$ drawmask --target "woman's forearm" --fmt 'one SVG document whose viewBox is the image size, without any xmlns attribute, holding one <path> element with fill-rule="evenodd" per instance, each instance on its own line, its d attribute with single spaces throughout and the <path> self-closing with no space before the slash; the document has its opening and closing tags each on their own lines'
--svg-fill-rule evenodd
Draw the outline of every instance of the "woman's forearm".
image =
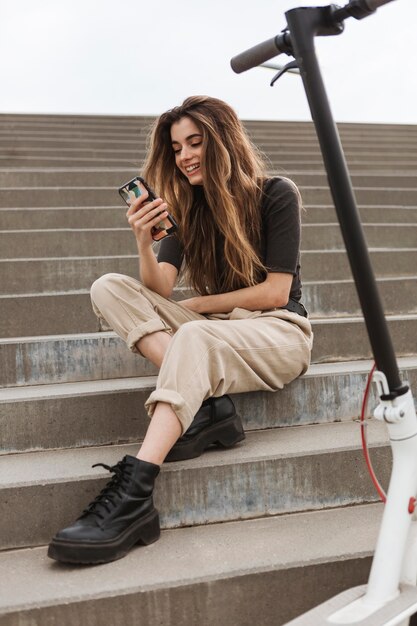
<svg viewBox="0 0 417 626">
<path fill-rule="evenodd" d="M 288 302 L 290 279 L 284 279 L 285 283 L 281 285 L 278 281 L 274 281 L 275 284 L 265 281 L 257 285 L 222 294 L 204 296 L 200 296 L 184 301 L 184 305 L 188 308 L 202 314 L 219 313 L 226 313 L 230 312 L 235 308 L 242 308 L 253 311 L 260 310 L 268 310 L 278 307 L 285 306 Z"/>
<path fill-rule="evenodd" d="M 276 307 L 275 301 L 265 289 L 262 284 L 251 287 L 245 288 L 227 293 L 205 296 L 201 305 L 204 309 L 204 313 L 227 313 L 231 311 L 235 308 L 242 308 L 253 311 L 258 310 L 266 310 Z"/>
<path fill-rule="evenodd" d="M 140 248 L 138 245 L 139 259 L 139 272 L 142 283 L 151 290 L 166 298 L 171 297 L 171 288 L 164 273 L 159 265 L 152 247 Z"/>
</svg>

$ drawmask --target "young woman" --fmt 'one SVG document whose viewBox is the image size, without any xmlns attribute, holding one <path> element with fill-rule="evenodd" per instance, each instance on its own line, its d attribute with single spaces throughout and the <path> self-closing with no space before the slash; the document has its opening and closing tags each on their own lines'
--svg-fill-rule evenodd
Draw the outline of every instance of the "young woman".
<svg viewBox="0 0 417 626">
<path fill-rule="evenodd" d="M 149 203 L 143 194 L 128 207 L 127 218 L 136 239 L 139 253 L 141 282 L 119 274 L 106 274 L 93 284 L 91 293 L 94 310 L 125 340 L 129 348 L 147 358 L 160 368 L 156 386 L 145 405 L 152 420 L 136 458 L 128 455 L 113 467 L 103 466 L 115 475 L 73 525 L 58 532 L 50 544 L 48 555 L 57 560 L 80 563 L 107 562 L 124 556 L 134 544 L 155 542 L 159 536 L 159 517 L 152 500 L 153 485 L 163 462 L 198 457 L 211 443 L 229 447 L 245 439 L 241 421 L 228 394 L 257 390 L 276 391 L 306 371 L 309 364 L 312 342 L 311 327 L 302 303 L 299 260 L 301 200 L 296 186 L 286 178 L 266 178 L 263 162 L 233 110 L 226 103 L 214 98 L 199 96 L 187 98 L 182 105 L 161 115 L 154 127 L 149 155 L 142 175 L 161 197 Z M 150 230 L 170 211 L 178 225 L 178 232 L 163 239 L 156 258 Z M 170 299 L 180 272 L 199 295 L 176 303 Z"/>
</svg>

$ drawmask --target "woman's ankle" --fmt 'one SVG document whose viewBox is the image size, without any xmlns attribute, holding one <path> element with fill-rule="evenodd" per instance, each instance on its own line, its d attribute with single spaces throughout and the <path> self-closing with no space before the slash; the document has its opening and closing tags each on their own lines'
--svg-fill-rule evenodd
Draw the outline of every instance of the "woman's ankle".
<svg viewBox="0 0 417 626">
<path fill-rule="evenodd" d="M 161 365 L 167 349 L 172 337 L 168 332 L 162 331 L 157 331 L 141 338 L 136 344 L 138 351 L 155 365 L 159 368 Z"/>
</svg>

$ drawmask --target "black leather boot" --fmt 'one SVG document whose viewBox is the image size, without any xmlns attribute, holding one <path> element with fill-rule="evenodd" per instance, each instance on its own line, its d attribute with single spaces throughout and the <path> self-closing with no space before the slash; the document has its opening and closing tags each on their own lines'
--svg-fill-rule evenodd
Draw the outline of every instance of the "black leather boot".
<svg viewBox="0 0 417 626">
<path fill-rule="evenodd" d="M 74 524 L 59 531 L 49 545 L 48 556 L 53 559 L 66 562 L 88 564 L 108 562 L 125 556 L 132 546 L 138 543 L 146 545 L 156 541 L 160 535 L 159 517 L 158 512 L 154 507 L 152 494 L 155 480 L 161 469 L 158 465 L 127 455 L 113 467 L 100 463 L 92 466 L 102 466 L 115 474 L 96 498 L 83 512 Z"/>
<path fill-rule="evenodd" d="M 200 456 L 206 448 L 213 444 L 226 448 L 231 447 L 246 438 L 244 432 L 240 416 L 236 412 L 234 404 L 228 394 L 221 397 L 213 397 L 204 401 L 190 426 L 184 434 L 174 445 L 165 459 L 166 462 L 185 460 Z"/>
</svg>

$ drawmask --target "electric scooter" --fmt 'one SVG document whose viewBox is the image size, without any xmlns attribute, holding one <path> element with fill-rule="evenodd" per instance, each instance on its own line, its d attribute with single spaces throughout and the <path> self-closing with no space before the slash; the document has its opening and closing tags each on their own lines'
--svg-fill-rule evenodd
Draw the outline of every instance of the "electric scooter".
<svg viewBox="0 0 417 626">
<path fill-rule="evenodd" d="M 280 34 L 234 57 L 230 63 L 236 74 L 260 65 L 282 53 L 294 58 L 275 77 L 272 84 L 287 70 L 298 68 L 303 82 L 320 146 L 334 203 L 377 369 L 374 375 L 380 401 L 373 415 L 386 423 L 393 455 L 393 465 L 387 497 L 368 584 L 347 590 L 292 621 L 287 626 L 328 626 L 340 624 L 355 626 L 407 626 L 411 615 L 417 612 L 417 523 L 414 519 L 417 493 L 417 418 L 411 391 L 408 385 L 401 381 L 391 338 L 378 291 L 340 139 L 330 108 L 314 46 L 314 37 L 338 35 L 343 32 L 345 19 L 353 17 L 359 20 L 373 14 L 378 8 L 393 0 L 352 0 L 344 6 L 299 7 L 286 12 L 287 26 Z"/>
</svg>

